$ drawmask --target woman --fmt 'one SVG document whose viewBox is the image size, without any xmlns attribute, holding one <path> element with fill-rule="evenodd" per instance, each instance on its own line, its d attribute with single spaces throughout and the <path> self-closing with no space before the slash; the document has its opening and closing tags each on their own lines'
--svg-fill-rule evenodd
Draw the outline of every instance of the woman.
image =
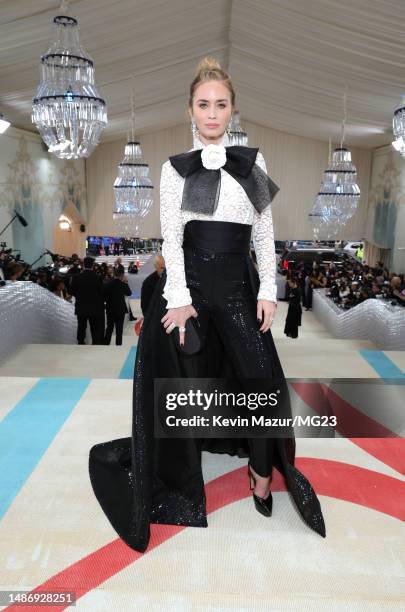
<svg viewBox="0 0 405 612">
<path fill-rule="evenodd" d="M 289 337 L 294 338 L 298 338 L 298 328 L 301 324 L 302 311 L 301 302 L 301 292 L 296 278 L 292 276 L 288 282 L 287 297 L 289 304 L 284 330 L 284 334 Z"/>
<path fill-rule="evenodd" d="M 157 523 L 207 527 L 206 502 L 201 466 L 202 450 L 249 458 L 248 472 L 255 508 L 268 518 L 271 514 L 272 502 L 270 487 L 273 464 L 283 475 L 301 516 L 312 529 L 325 537 L 325 528 L 319 501 L 309 482 L 294 466 L 295 442 L 293 435 L 285 438 L 154 438 L 154 378 L 230 378 L 235 379 L 260 378 L 266 381 L 285 379 L 270 330 L 277 306 L 275 276 L 276 262 L 270 202 L 279 188 L 267 177 L 264 159 L 258 149 L 247 147 L 231 147 L 227 130 L 235 104 L 235 94 L 229 77 L 212 58 L 204 58 L 191 85 L 188 111 L 192 122 L 194 145 L 188 152 L 172 156 L 163 164 L 161 179 L 161 224 L 163 240 L 162 251 L 166 266 L 157 284 L 141 330 L 137 350 L 133 391 L 133 419 L 132 436 L 94 445 L 90 452 L 90 477 L 95 494 L 115 530 L 131 548 L 143 552 L 149 544 L 151 523 Z M 195 354 L 182 355 L 185 338 L 186 322 L 191 317 L 198 321 L 203 347 Z M 252 235 L 258 266 L 257 272 L 249 255 Z M 173 332 L 175 328 L 180 344 L 178 348 Z M 289 402 L 283 414 L 289 415 Z"/>
</svg>

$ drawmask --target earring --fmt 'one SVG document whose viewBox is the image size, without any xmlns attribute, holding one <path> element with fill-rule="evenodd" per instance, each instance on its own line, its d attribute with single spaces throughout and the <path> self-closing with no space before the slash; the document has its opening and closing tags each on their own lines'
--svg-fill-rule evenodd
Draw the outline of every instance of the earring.
<svg viewBox="0 0 405 612">
<path fill-rule="evenodd" d="M 232 114 L 229 122 L 226 128 L 226 130 L 225 130 L 227 135 L 230 136 L 230 129 L 232 125 L 233 120 L 233 116 Z"/>
<path fill-rule="evenodd" d="M 197 134 L 199 131 L 197 127 L 197 125 L 195 121 L 194 116 L 191 121 L 191 129 L 193 136 Z"/>
</svg>

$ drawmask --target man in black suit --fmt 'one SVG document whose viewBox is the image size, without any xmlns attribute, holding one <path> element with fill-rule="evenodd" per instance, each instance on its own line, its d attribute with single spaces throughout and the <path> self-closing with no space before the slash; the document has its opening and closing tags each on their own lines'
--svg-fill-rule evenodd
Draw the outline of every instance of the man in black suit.
<svg viewBox="0 0 405 612">
<path fill-rule="evenodd" d="M 75 312 L 78 321 L 77 336 L 78 344 L 83 345 L 85 342 L 87 323 L 89 321 L 93 345 L 103 343 L 104 323 L 103 278 L 94 272 L 94 266 L 95 260 L 91 257 L 85 257 L 83 261 L 83 271 L 73 276 L 69 292 L 71 295 L 75 296 Z"/>
<path fill-rule="evenodd" d="M 120 265 L 114 268 L 114 278 L 105 284 L 104 289 L 104 299 L 106 304 L 107 318 L 107 325 L 104 337 L 104 344 L 109 346 L 115 325 L 116 337 L 116 345 L 122 345 L 123 328 L 125 315 L 128 311 L 125 300 L 125 296 L 130 296 L 132 292 L 125 277 L 125 271 L 124 266 Z"/>
<path fill-rule="evenodd" d="M 158 281 L 165 267 L 164 257 L 160 254 L 157 254 L 154 261 L 155 271 L 146 277 L 142 284 L 141 291 L 141 308 L 143 316 L 145 316 L 150 302 L 155 288 Z"/>
</svg>

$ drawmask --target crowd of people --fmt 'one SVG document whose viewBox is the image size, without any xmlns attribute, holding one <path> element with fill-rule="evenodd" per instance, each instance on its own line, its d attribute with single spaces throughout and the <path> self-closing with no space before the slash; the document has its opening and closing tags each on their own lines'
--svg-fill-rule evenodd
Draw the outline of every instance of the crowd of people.
<svg viewBox="0 0 405 612">
<path fill-rule="evenodd" d="M 342 309 L 347 310 L 369 299 L 382 299 L 390 301 L 392 304 L 405 306 L 405 275 L 392 272 L 379 260 L 373 267 L 356 260 L 345 254 L 339 266 L 332 261 L 324 268 L 314 261 L 309 269 L 303 260 L 299 261 L 295 268 L 286 272 L 285 299 L 289 304 L 284 330 L 285 335 L 292 338 L 298 338 L 298 329 L 301 324 L 302 306 L 307 311 L 312 309 L 313 290 L 324 288 L 327 296 Z"/>
<path fill-rule="evenodd" d="M 130 255 L 135 255 L 146 252 L 153 252 L 160 249 L 162 242 L 162 238 L 148 239 L 119 237 L 97 236 L 89 236 L 86 242 L 86 255 L 97 257 L 101 255 L 127 256 Z"/>
<path fill-rule="evenodd" d="M 10 250 L 4 249 L 0 252 L 0 283 L 5 285 L 5 281 L 31 281 L 50 291 L 59 298 L 74 303 L 78 322 L 77 333 L 78 344 L 85 344 L 87 324 L 90 325 L 92 344 L 110 344 L 114 327 L 116 336 L 116 344 L 121 346 L 125 314 L 129 312 L 124 298 L 132 294 L 121 258 L 119 256 L 114 264 L 98 263 L 91 257 L 79 258 L 77 254 L 73 254 L 71 258 L 67 258 L 52 254 L 53 264 L 33 270 L 25 263 L 14 259 Z M 138 267 L 136 262 L 132 262 L 128 273 L 138 273 Z"/>
<path fill-rule="evenodd" d="M 117 258 L 114 264 L 98 263 L 91 257 L 80 258 L 74 253 L 70 259 L 53 254 L 53 265 L 33 271 L 22 262 L 15 261 L 4 248 L 0 253 L 0 281 L 30 280 L 47 289 L 60 298 L 75 303 L 75 310 L 78 320 L 77 340 L 80 345 L 85 343 L 86 327 L 89 322 L 93 344 L 110 344 L 112 333 L 115 327 L 117 345 L 122 344 L 124 318 L 128 311 L 124 297 L 131 295 L 121 257 Z M 348 309 L 368 299 L 385 299 L 405 307 L 405 275 L 392 273 L 379 261 L 374 267 L 363 264 L 345 254 L 340 265 L 330 262 L 325 269 L 314 260 L 310 269 L 302 260 L 291 270 L 287 270 L 285 297 L 289 304 L 284 330 L 286 336 L 298 338 L 298 328 L 301 324 L 302 306 L 307 311 L 312 309 L 313 290 L 325 287 L 327 296 L 343 309 Z M 156 284 L 165 266 L 163 257 L 158 253 L 154 260 L 155 271 L 143 280 L 141 291 L 141 309 L 144 316 Z M 128 274 L 138 274 L 138 262 L 133 261 L 128 265 Z M 253 250 L 252 257 L 256 264 Z"/>
<path fill-rule="evenodd" d="M 24 262 L 20 261 L 8 256 L 7 251 L 3 250 L 0 253 L 0 281 L 11 281 L 26 280 L 31 281 L 47 289 L 59 297 L 71 302 L 72 295 L 69 291 L 71 281 L 74 275 L 81 272 L 83 268 L 83 259 L 79 258 L 77 254 L 74 254 L 69 258 L 57 255 L 52 256 L 52 265 L 40 267 L 34 270 Z M 95 262 L 93 268 L 95 273 L 101 277 L 106 282 L 114 278 L 114 270 L 118 265 L 122 265 L 122 258 L 118 256 L 114 264 L 100 263 Z M 134 261 L 129 263 L 128 268 L 128 274 L 137 274 L 139 270 L 139 261 Z"/>
<path fill-rule="evenodd" d="M 115 241 L 107 241 L 105 242 L 101 239 L 97 241 L 92 241 L 88 244 L 87 253 L 90 256 L 98 256 L 103 254 L 107 256 L 111 255 L 115 255 L 117 256 L 121 254 L 125 256 L 129 255 L 131 252 L 135 252 L 135 241 L 132 239 L 122 238 Z"/>
<path fill-rule="evenodd" d="M 306 268 L 303 261 L 299 262 L 295 269 L 287 272 L 286 285 L 286 300 L 294 282 L 299 286 L 303 307 L 307 310 L 311 310 L 313 290 L 319 288 L 325 288 L 327 296 L 335 302 L 341 309 L 349 309 L 368 299 L 384 299 L 396 304 L 405 306 L 405 279 L 404 274 L 397 274 L 388 270 L 380 260 L 375 266 L 365 265 L 345 255 L 340 265 L 330 262 L 324 270 L 314 261 L 310 270 Z"/>
</svg>

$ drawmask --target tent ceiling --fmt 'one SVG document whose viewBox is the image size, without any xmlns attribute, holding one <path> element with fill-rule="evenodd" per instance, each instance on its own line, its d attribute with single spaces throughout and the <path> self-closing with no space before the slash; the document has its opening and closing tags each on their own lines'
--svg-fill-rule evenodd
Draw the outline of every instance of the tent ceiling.
<svg viewBox="0 0 405 612">
<path fill-rule="evenodd" d="M 214 55 L 230 73 L 235 86 L 237 105 L 243 118 L 273 129 L 323 140 L 331 136 L 334 143 L 339 141 L 344 86 L 348 85 L 347 143 L 368 148 L 390 143 L 392 139 L 392 114 L 405 88 L 405 0 L 235 0 L 123 0 L 70 0 L 70 13 L 79 19 L 82 45 L 95 61 L 96 83 L 100 93 L 107 100 L 109 121 L 102 140 L 111 140 L 125 136 L 130 124 L 130 74 L 135 76 L 136 134 L 154 131 L 187 121 L 188 90 L 198 61 L 206 54 Z M 35 131 L 30 119 L 31 103 L 39 78 L 39 57 L 49 46 L 52 18 L 59 12 L 60 0 L 0 0 L 0 109 L 16 126 Z"/>
</svg>

